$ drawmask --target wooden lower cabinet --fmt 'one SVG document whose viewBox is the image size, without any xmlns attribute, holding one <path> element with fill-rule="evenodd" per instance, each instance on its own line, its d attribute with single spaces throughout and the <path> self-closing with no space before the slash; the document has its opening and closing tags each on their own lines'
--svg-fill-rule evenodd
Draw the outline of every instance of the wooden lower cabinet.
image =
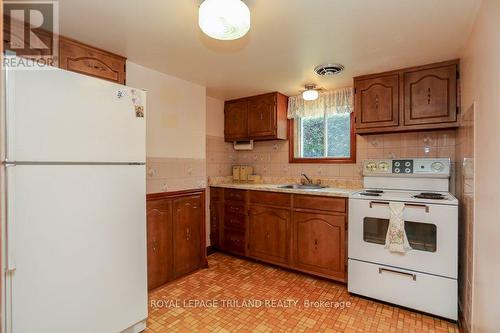
<svg viewBox="0 0 500 333">
<path fill-rule="evenodd" d="M 206 266 L 205 223 L 205 197 L 204 190 L 184 191 L 148 195 L 147 202 L 147 252 L 148 274 L 148 289 L 152 290 L 174 279 Z"/>
<path fill-rule="evenodd" d="M 320 274 L 335 277 L 341 280 L 346 279 L 346 232 L 345 228 L 346 224 L 346 216 L 312 212 L 293 212 L 294 225 L 293 236 L 293 249 L 294 265 L 299 269 L 316 272 Z"/>
<path fill-rule="evenodd" d="M 288 268 L 342 282 L 347 281 L 347 248 L 346 244 L 348 203 L 346 198 L 298 194 L 288 194 L 264 191 L 211 188 L 211 219 L 218 221 L 220 240 L 217 248 L 228 253 L 247 257 Z"/>
<path fill-rule="evenodd" d="M 168 282 L 173 277 L 172 266 L 168 264 L 172 261 L 172 204 L 170 200 L 161 200 L 152 200 L 147 202 L 147 245 L 148 285 L 148 289 L 154 289 Z"/>
<path fill-rule="evenodd" d="M 290 224 L 290 211 L 286 209 L 255 205 L 250 206 L 248 234 L 249 256 L 256 258 L 279 263 L 288 263 L 288 244 Z"/>
<path fill-rule="evenodd" d="M 200 196 L 191 196 L 184 198 L 174 199 L 173 203 L 174 209 L 173 238 L 174 253 L 173 268 L 175 278 L 182 276 L 199 268 L 202 259 L 202 255 L 201 240 L 202 236 L 200 228 L 200 222 L 202 219 L 202 212 L 201 207 L 202 205 Z"/>
</svg>

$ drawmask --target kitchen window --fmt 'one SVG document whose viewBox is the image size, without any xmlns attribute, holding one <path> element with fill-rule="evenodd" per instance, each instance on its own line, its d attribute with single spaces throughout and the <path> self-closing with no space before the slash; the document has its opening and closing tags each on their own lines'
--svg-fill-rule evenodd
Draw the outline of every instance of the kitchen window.
<svg viewBox="0 0 500 333">
<path fill-rule="evenodd" d="M 290 119 L 289 123 L 290 153 L 289 159 L 291 163 L 355 163 L 355 148 L 354 117 L 352 111 L 352 89 L 347 88 L 341 90 L 321 94 L 317 101 L 303 101 L 300 96 L 290 98 L 288 114 Z"/>
</svg>

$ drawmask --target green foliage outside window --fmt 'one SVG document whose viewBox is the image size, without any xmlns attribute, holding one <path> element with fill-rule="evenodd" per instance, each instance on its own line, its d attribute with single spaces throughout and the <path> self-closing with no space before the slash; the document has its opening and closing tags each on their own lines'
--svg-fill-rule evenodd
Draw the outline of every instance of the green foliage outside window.
<svg viewBox="0 0 500 333">
<path fill-rule="evenodd" d="M 350 114 L 337 114 L 327 117 L 305 117 L 300 119 L 300 127 L 301 153 L 301 157 L 308 158 L 321 158 L 325 157 L 334 158 L 343 158 L 350 157 L 351 130 L 350 125 Z"/>
</svg>

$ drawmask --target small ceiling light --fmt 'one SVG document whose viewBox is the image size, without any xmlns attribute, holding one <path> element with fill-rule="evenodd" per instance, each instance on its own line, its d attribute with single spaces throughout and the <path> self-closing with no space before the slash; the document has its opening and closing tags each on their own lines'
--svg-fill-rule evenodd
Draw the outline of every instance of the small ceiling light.
<svg viewBox="0 0 500 333">
<path fill-rule="evenodd" d="M 199 12 L 199 26 L 204 33 L 212 38 L 220 40 L 234 40 L 242 37 L 247 34 L 250 28 L 250 12 L 248 6 L 240 0 L 206 0 L 200 5 Z"/>
<path fill-rule="evenodd" d="M 304 86 L 306 90 L 303 91 L 302 94 L 303 99 L 307 101 L 312 101 L 316 100 L 319 96 L 319 92 L 316 88 L 316 85 L 314 84 L 308 84 Z"/>
</svg>

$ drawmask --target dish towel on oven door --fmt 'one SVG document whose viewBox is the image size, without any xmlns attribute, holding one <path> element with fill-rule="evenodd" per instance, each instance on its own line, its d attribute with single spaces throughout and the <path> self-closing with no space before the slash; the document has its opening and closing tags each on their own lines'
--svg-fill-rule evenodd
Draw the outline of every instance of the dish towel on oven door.
<svg viewBox="0 0 500 333">
<path fill-rule="evenodd" d="M 404 203 L 394 202 L 389 203 L 390 214 L 390 218 L 389 225 L 386 237 L 385 248 L 392 252 L 405 253 L 411 249 L 407 237 L 405 229 L 405 224 L 403 216 L 405 206 Z"/>
</svg>

